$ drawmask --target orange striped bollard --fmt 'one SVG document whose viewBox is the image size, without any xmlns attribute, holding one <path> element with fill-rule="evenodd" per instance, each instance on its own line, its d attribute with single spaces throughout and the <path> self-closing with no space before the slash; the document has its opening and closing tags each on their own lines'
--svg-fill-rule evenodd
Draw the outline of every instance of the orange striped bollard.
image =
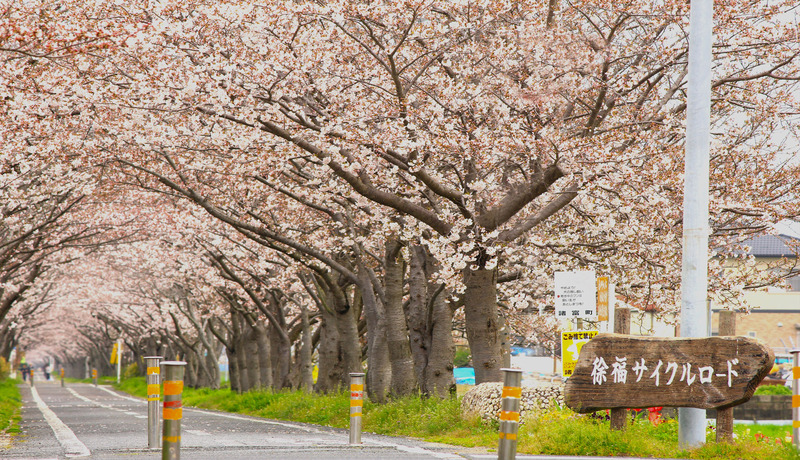
<svg viewBox="0 0 800 460">
<path fill-rule="evenodd" d="M 364 373 L 350 373 L 350 390 L 351 394 L 350 403 L 350 422 L 349 445 L 357 445 L 361 444 L 362 415 L 364 388 Z"/>
<path fill-rule="evenodd" d="M 92 371 L 92 377 L 95 388 L 96 387 L 98 386 L 97 380 L 98 378 L 98 373 L 96 368 L 93 368 Z"/>
<path fill-rule="evenodd" d="M 65 385 L 65 381 L 64 376 L 65 378 L 65 372 L 63 367 L 61 367 L 60 370 L 60 374 L 61 386 L 64 387 Z"/>
<path fill-rule="evenodd" d="M 161 363 L 164 369 L 164 373 L 163 392 L 164 396 L 162 416 L 163 420 L 162 443 L 162 460 L 180 460 L 180 454 L 181 426 L 182 412 L 182 402 L 183 380 L 186 362 L 180 361 L 165 361 Z"/>
<path fill-rule="evenodd" d="M 144 358 L 146 366 L 147 392 L 148 408 L 148 448 L 158 448 L 160 444 L 159 428 L 160 416 L 159 412 L 160 392 L 160 369 L 159 364 L 163 357 L 159 356 L 149 356 Z"/>
<path fill-rule="evenodd" d="M 33 386 L 34 386 L 34 369 L 31 367 L 29 374 L 30 385 Z"/>
<path fill-rule="evenodd" d="M 498 460 L 512 460 L 516 458 L 517 438 L 520 416 L 521 385 L 522 371 L 519 369 L 512 369 L 504 368 L 504 385 L 502 393 L 500 420 L 500 426 L 498 454 Z"/>
<path fill-rule="evenodd" d="M 800 450 L 800 349 L 794 349 L 789 352 L 793 355 L 792 382 L 792 407 L 793 445 Z"/>
</svg>

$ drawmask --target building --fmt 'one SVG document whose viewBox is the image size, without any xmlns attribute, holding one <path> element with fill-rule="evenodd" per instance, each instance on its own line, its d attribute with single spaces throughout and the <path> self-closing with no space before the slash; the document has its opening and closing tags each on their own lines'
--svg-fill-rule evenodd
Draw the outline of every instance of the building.
<svg viewBox="0 0 800 460">
<path fill-rule="evenodd" d="M 788 289 L 769 288 L 765 291 L 746 291 L 743 298 L 751 307 L 750 312 L 736 314 L 736 335 L 753 337 L 759 339 L 772 348 L 778 358 L 785 359 L 792 348 L 800 347 L 800 274 L 787 279 Z M 750 249 L 750 254 L 755 258 L 755 269 L 768 270 L 793 270 L 797 272 L 800 268 L 800 260 L 798 260 L 798 248 L 800 248 L 800 238 L 787 234 L 767 235 L 754 238 L 745 243 Z M 718 335 L 718 311 L 726 306 L 718 302 L 712 301 L 712 335 Z"/>
</svg>

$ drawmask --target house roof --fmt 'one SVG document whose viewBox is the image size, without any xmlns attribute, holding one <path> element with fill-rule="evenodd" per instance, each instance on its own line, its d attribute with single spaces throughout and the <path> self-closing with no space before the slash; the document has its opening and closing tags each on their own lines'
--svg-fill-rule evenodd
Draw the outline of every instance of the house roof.
<svg viewBox="0 0 800 460">
<path fill-rule="evenodd" d="M 750 247 L 750 255 L 757 257 L 797 257 L 797 251 L 800 246 L 800 239 L 787 235 L 782 234 L 780 235 L 764 235 L 746 240 L 743 245 Z"/>
</svg>

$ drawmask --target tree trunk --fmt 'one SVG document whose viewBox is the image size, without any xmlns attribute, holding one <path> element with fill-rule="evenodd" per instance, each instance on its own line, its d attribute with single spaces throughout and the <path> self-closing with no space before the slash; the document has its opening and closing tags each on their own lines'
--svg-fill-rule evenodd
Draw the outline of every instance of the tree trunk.
<svg viewBox="0 0 800 460">
<path fill-rule="evenodd" d="M 277 321 L 277 323 L 270 321 L 270 327 L 269 332 L 272 369 L 272 385 L 276 390 L 290 386 L 289 381 L 289 377 L 291 361 L 291 344 L 285 339 L 288 335 L 285 317 L 281 303 L 272 296 L 269 306 L 272 310 Z"/>
<path fill-rule="evenodd" d="M 305 391 L 310 392 L 313 388 L 313 366 L 312 357 L 313 351 L 312 334 L 309 319 L 308 310 L 304 303 L 301 307 L 302 335 L 302 343 L 300 347 L 299 359 L 300 375 L 300 385 Z"/>
<path fill-rule="evenodd" d="M 245 332 L 243 326 L 244 321 L 240 313 L 232 313 L 232 323 L 234 334 L 233 343 L 235 344 L 237 368 L 239 380 L 238 389 L 241 394 L 250 390 L 250 379 L 248 365 L 246 343 Z"/>
<path fill-rule="evenodd" d="M 406 312 L 409 329 L 411 348 L 414 358 L 414 371 L 418 378 L 423 394 L 443 398 L 452 396 L 455 389 L 455 383 L 453 372 L 454 345 L 452 335 L 452 322 L 453 312 L 446 300 L 447 296 L 443 285 L 431 281 L 438 269 L 436 262 L 424 247 L 416 245 L 411 247 L 411 260 L 409 270 L 410 299 Z"/>
<path fill-rule="evenodd" d="M 243 332 L 243 346 L 241 347 L 244 351 L 244 356 L 246 363 L 248 382 L 248 386 L 247 391 L 263 387 L 260 371 L 260 359 L 258 335 L 253 325 L 249 321 L 243 314 L 242 328 Z"/>
<path fill-rule="evenodd" d="M 392 369 L 390 365 L 389 352 L 385 331 L 385 321 L 381 305 L 376 297 L 372 282 L 366 267 L 360 262 L 358 274 L 360 284 L 363 288 L 360 291 L 364 307 L 364 313 L 367 324 L 367 354 L 368 370 L 366 378 L 368 398 L 376 402 L 385 402 L 392 376 Z"/>
<path fill-rule="evenodd" d="M 241 393 L 240 373 L 239 370 L 237 352 L 237 345 L 234 345 L 235 341 L 231 339 L 229 342 L 231 346 L 226 346 L 226 352 L 228 357 L 229 375 L 230 389 L 234 392 Z"/>
<path fill-rule="evenodd" d="M 395 240 L 387 240 L 385 251 L 385 274 L 384 278 L 386 303 L 384 310 L 386 319 L 386 329 L 392 372 L 392 393 L 396 396 L 403 396 L 416 393 L 418 388 L 418 381 L 415 377 L 414 366 L 409 343 L 408 329 L 403 308 L 403 283 L 405 268 L 405 262 L 402 257 L 400 243 Z"/>
<path fill-rule="evenodd" d="M 474 270 L 464 269 L 464 279 L 466 290 L 464 296 L 464 302 L 466 331 L 472 355 L 476 378 L 476 384 L 495 381 L 502 381 L 501 364 L 502 364 L 497 313 L 496 276 L 496 271 L 483 269 Z"/>
<path fill-rule="evenodd" d="M 352 306 L 346 305 L 337 305 L 335 312 L 336 325 L 338 330 L 344 368 L 341 383 L 344 387 L 349 387 L 349 373 L 359 373 L 363 372 L 357 321 Z"/>
<path fill-rule="evenodd" d="M 272 387 L 273 379 L 271 353 L 271 346 L 267 331 L 267 325 L 262 322 L 257 321 L 252 330 L 257 347 L 258 363 L 258 369 L 257 373 L 259 376 L 257 387 L 266 388 Z"/>
<path fill-rule="evenodd" d="M 337 390 L 342 379 L 343 370 L 339 344 L 339 335 L 336 323 L 335 314 L 323 308 L 320 323 L 320 337 L 318 347 L 318 376 L 315 388 L 317 392 L 325 393 Z"/>
<path fill-rule="evenodd" d="M 430 319 L 430 329 L 431 345 L 428 357 L 428 365 L 425 369 L 425 393 L 432 396 L 436 396 L 443 399 L 455 396 L 456 392 L 456 380 L 453 374 L 453 359 L 456 353 L 456 348 L 453 342 L 453 310 L 447 302 L 444 294 L 445 290 L 440 288 L 439 284 L 429 283 L 428 292 L 432 292 L 432 298 L 428 301 L 432 305 Z"/>
</svg>

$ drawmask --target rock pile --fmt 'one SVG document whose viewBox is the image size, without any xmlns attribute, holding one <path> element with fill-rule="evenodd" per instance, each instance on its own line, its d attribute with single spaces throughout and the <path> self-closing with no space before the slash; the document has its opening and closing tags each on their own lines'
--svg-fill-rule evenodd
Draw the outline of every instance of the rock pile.
<svg viewBox="0 0 800 460">
<path fill-rule="evenodd" d="M 501 404 L 501 399 L 503 383 L 499 382 L 490 382 L 477 385 L 468 391 L 462 399 L 461 405 L 462 413 L 468 416 L 479 415 L 485 420 L 498 420 Z M 563 384 L 551 384 L 553 385 L 530 387 L 523 386 L 520 404 L 520 423 L 524 422 L 525 418 L 533 416 L 538 412 L 549 409 L 556 405 L 563 406 Z"/>
</svg>

